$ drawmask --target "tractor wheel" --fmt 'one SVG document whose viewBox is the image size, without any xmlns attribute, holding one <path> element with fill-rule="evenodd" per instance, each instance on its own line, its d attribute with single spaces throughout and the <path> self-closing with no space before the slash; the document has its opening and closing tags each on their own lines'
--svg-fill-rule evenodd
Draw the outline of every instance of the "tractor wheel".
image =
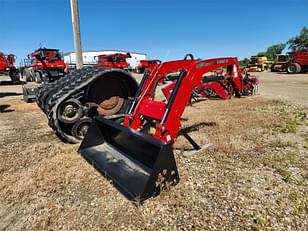
<svg viewBox="0 0 308 231">
<path fill-rule="evenodd" d="M 287 67 L 287 73 L 294 74 L 299 72 L 300 70 L 300 65 L 299 65 L 296 63 L 289 63 Z"/>
<path fill-rule="evenodd" d="M 301 71 L 301 66 L 297 63 L 295 63 L 297 72 L 298 73 L 302 72 Z"/>
<path fill-rule="evenodd" d="M 32 81 L 32 78 L 30 73 L 29 70 L 25 69 L 23 71 L 23 76 L 25 76 L 26 82 L 28 82 Z"/>
<path fill-rule="evenodd" d="M 72 124 L 77 122 L 83 115 L 83 107 L 80 101 L 76 99 L 70 99 L 60 104 L 58 111 L 58 117 L 61 122 L 68 124 Z"/>
<path fill-rule="evenodd" d="M 272 66 L 271 64 L 271 72 L 276 72 L 275 65 L 274 63 Z"/>
<path fill-rule="evenodd" d="M 11 82 L 12 80 L 14 84 L 15 82 L 15 84 L 20 82 L 19 74 L 17 69 L 15 68 L 11 68 L 9 74 L 10 79 L 11 77 Z"/>
<path fill-rule="evenodd" d="M 39 72 L 35 72 L 34 75 L 36 84 L 37 83 L 41 83 L 42 82 L 41 73 Z"/>
<path fill-rule="evenodd" d="M 22 85 L 23 95 L 23 100 L 27 103 L 29 103 L 33 100 L 29 99 L 27 91 L 25 87 L 23 86 L 25 85 Z"/>
<path fill-rule="evenodd" d="M 89 127 L 90 127 L 92 120 L 91 118 L 85 117 L 81 119 L 74 124 L 71 130 L 72 135 L 76 138 L 76 139 L 81 140 L 83 139 L 87 132 Z"/>
<path fill-rule="evenodd" d="M 97 110 L 98 114 L 105 116 L 109 116 L 118 113 L 123 106 L 126 98 L 127 98 L 128 87 L 121 79 L 104 77 L 106 78 L 100 78 L 91 85 L 88 90 L 88 101 L 96 103 L 98 105 Z"/>
</svg>

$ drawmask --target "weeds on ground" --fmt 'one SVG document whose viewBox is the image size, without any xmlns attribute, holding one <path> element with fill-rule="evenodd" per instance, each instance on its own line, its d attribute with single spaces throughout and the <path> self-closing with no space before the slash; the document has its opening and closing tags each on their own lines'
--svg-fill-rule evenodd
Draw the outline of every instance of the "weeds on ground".
<svg viewBox="0 0 308 231">
<path fill-rule="evenodd" d="M 294 105 L 288 105 L 280 101 L 273 101 L 273 103 L 272 104 L 268 104 L 261 107 L 254 109 L 258 112 L 265 113 L 270 113 L 276 116 L 279 116 L 286 119 L 285 123 L 280 124 L 276 125 L 272 128 L 272 132 L 273 134 L 282 133 L 296 133 L 299 126 L 304 125 L 308 125 L 308 116 L 307 111 L 306 111 L 299 107 Z"/>
</svg>

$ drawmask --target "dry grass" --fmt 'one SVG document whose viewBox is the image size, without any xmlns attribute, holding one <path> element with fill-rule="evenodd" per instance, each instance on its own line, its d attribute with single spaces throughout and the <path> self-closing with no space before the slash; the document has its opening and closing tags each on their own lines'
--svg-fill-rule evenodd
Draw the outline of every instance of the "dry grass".
<svg viewBox="0 0 308 231">
<path fill-rule="evenodd" d="M 280 102 L 266 100 L 260 97 L 251 97 L 226 101 L 204 101 L 196 103 L 187 109 L 184 116 L 189 121 L 183 121 L 184 127 L 194 126 L 189 134 L 202 144 L 211 143 L 211 147 L 190 158 L 183 157 L 181 150 L 190 148 L 189 144 L 180 136 L 176 143 L 176 155 L 181 181 L 178 185 L 149 200 L 142 206 L 137 206 L 127 200 L 77 154 L 78 145 L 62 144 L 47 127 L 45 117 L 40 113 L 23 113 L 14 111 L 0 114 L 0 125 L 2 133 L 0 137 L 0 171 L 1 175 L 0 190 L 0 230 L 161 230 L 307 230 L 307 215 L 308 209 L 307 192 L 307 144 L 308 138 L 307 109 L 286 105 Z"/>
</svg>

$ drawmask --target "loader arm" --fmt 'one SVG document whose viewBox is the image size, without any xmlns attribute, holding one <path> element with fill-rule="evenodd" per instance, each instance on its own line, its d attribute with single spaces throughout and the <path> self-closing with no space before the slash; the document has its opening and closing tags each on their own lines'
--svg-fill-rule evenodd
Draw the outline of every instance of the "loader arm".
<svg viewBox="0 0 308 231">
<path fill-rule="evenodd" d="M 225 67 L 227 73 L 224 78 L 232 79 L 234 86 L 240 90 L 243 88 L 242 81 L 242 76 L 237 63 L 237 58 L 232 58 L 228 57 L 205 60 L 181 60 L 163 63 L 158 66 L 150 73 L 146 73 L 143 78 L 131 105 L 129 112 L 124 118 L 124 122 L 121 124 L 115 122 L 101 117 L 95 117 L 79 149 L 80 154 L 103 175 L 125 196 L 129 199 L 141 202 L 151 197 L 159 194 L 162 189 L 171 185 L 176 185 L 179 181 L 179 176 L 172 148 L 173 143 L 180 131 L 196 150 L 202 148 L 193 141 L 185 131 L 181 130 L 181 126 L 180 119 L 186 107 L 189 102 L 193 91 L 204 84 L 204 75 L 216 69 Z M 155 93 L 162 81 L 169 79 L 170 73 L 173 74 L 174 81 L 169 86 L 165 101 L 155 98 Z M 151 129 L 148 129 L 149 124 Z"/>
<path fill-rule="evenodd" d="M 229 78 L 232 78 L 237 88 L 241 89 L 241 77 L 237 63 L 237 58 L 229 58 L 221 58 L 205 60 L 183 60 L 164 63 L 156 68 L 146 80 L 142 90 L 140 96 L 136 96 L 138 102 L 131 112 L 131 114 L 126 115 L 124 125 L 133 129 L 138 130 L 143 129 L 144 119 L 152 120 L 155 121 L 155 132 L 154 137 L 169 143 L 175 140 L 181 128 L 180 119 L 186 107 L 190 101 L 191 95 L 194 89 L 195 88 L 203 84 L 203 76 L 207 73 L 219 68 L 226 67 Z M 176 81 L 171 86 L 171 93 L 167 99 L 167 102 L 162 102 L 153 100 L 153 95 L 158 82 L 172 72 L 180 72 L 179 76 Z"/>
</svg>

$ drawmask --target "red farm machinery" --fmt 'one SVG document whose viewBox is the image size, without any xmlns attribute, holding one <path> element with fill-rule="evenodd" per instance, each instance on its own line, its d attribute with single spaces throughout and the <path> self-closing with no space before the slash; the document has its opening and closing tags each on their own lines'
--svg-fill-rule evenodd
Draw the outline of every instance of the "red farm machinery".
<svg viewBox="0 0 308 231">
<path fill-rule="evenodd" d="M 161 64 L 161 61 L 157 59 L 155 60 L 140 60 L 140 64 L 136 67 L 136 73 L 138 73 L 151 72 L 154 68 L 160 64 Z"/>
<path fill-rule="evenodd" d="M 284 64 L 283 69 L 286 69 L 288 74 L 289 73 L 292 74 L 304 72 L 308 72 L 308 51 L 294 51 L 288 53 L 289 58 L 288 62 Z"/>
<path fill-rule="evenodd" d="M 23 85 L 23 94 L 25 102 L 30 102 L 36 98 L 38 91 L 42 84 L 53 82 L 64 76 L 66 73 L 66 65 L 58 49 L 41 48 L 28 55 L 27 59 L 24 60 L 24 66 L 20 67 L 21 79 L 25 82 L 35 82 L 40 85 Z"/>
<path fill-rule="evenodd" d="M 12 54 L 10 54 L 6 55 L 1 52 L 0 53 L 0 75 L 4 74 L 9 76 L 10 77 L 12 82 L 15 83 L 19 83 L 19 77 L 18 70 L 15 65 L 16 60 L 16 56 Z"/>
<path fill-rule="evenodd" d="M 131 58 L 131 54 L 129 53 L 124 54 L 122 53 L 115 53 L 117 54 L 99 55 L 98 58 L 98 66 L 101 67 L 118 68 L 122 69 L 127 70 L 129 69 L 129 65 L 127 61 L 126 60 L 127 58 Z"/>
<path fill-rule="evenodd" d="M 189 141 L 194 149 L 198 150 L 202 149 L 181 127 L 181 117 L 186 107 L 190 102 L 194 94 L 201 94 L 210 88 L 216 89 L 207 85 L 220 81 L 219 88 L 223 88 L 227 94 L 240 96 L 253 94 L 258 83 L 257 79 L 242 73 L 239 68 L 237 58 L 228 57 L 204 60 L 189 59 L 166 62 L 156 66 L 152 72 L 145 74 L 134 97 L 128 98 L 130 102 L 125 113 L 116 120 L 106 119 L 102 115 L 94 116 L 79 149 L 80 154 L 103 175 L 124 195 L 131 200 L 143 201 L 151 197 L 159 194 L 162 189 L 169 185 L 175 185 L 180 181 L 172 146 L 177 136 L 182 135 Z M 158 91 L 168 88 L 163 94 L 164 98 L 158 97 Z"/>
</svg>

